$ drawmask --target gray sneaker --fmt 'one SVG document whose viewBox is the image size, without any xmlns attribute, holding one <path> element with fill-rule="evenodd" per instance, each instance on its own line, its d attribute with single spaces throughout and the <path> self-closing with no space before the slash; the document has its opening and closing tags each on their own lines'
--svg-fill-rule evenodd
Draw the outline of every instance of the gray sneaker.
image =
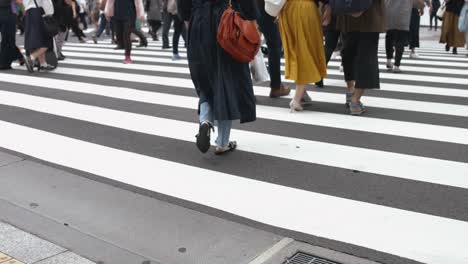
<svg viewBox="0 0 468 264">
<path fill-rule="evenodd" d="M 350 105 L 350 111 L 351 115 L 355 115 L 357 116 L 361 115 L 364 111 L 360 103 L 355 103 L 351 102 Z"/>
<path fill-rule="evenodd" d="M 362 110 L 362 114 L 363 113 L 367 110 L 366 109 L 362 102 L 359 102 L 359 104 Z"/>
<path fill-rule="evenodd" d="M 173 54 L 172 60 L 175 61 L 181 60 L 183 58 L 178 54 Z"/>
</svg>

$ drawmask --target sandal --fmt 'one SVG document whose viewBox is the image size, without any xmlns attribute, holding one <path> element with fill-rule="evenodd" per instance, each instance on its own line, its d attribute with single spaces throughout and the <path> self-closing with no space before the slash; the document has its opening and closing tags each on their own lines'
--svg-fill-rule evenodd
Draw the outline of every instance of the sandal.
<svg viewBox="0 0 468 264">
<path fill-rule="evenodd" d="M 216 148 L 215 155 L 222 155 L 228 152 L 230 152 L 236 149 L 237 147 L 237 142 L 233 141 L 232 141 L 228 144 L 227 148 Z"/>
<path fill-rule="evenodd" d="M 211 130 L 215 131 L 214 130 L 213 126 L 208 122 L 204 122 L 200 125 L 199 129 L 199 133 L 196 136 L 196 144 L 198 148 L 202 153 L 206 153 L 209 149 L 211 145 L 210 142 Z"/>
</svg>

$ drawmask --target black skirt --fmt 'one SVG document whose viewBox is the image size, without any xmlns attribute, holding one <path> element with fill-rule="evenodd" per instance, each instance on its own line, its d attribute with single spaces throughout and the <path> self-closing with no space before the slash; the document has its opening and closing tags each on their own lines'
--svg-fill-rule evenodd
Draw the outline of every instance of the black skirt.
<svg viewBox="0 0 468 264">
<path fill-rule="evenodd" d="M 25 48 L 28 52 L 32 52 L 37 49 L 41 48 L 45 48 L 52 49 L 53 47 L 53 39 L 47 35 L 43 22 L 42 14 L 41 10 L 37 8 L 27 9 L 24 21 L 25 31 Z"/>
<path fill-rule="evenodd" d="M 350 32 L 344 34 L 344 47 L 342 53 L 342 60 L 344 71 L 345 81 L 355 81 L 355 87 L 362 89 L 380 89 L 380 76 L 378 58 L 379 33 L 375 32 Z"/>
</svg>

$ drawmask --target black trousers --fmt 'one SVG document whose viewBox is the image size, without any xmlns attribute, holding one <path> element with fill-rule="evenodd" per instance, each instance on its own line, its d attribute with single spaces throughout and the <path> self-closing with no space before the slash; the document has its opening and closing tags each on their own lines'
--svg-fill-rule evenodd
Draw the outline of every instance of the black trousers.
<svg viewBox="0 0 468 264">
<path fill-rule="evenodd" d="M 149 25 L 151 29 L 151 35 L 154 40 L 157 38 L 157 33 L 161 27 L 162 25 L 162 21 L 158 20 L 148 20 Z"/>
<path fill-rule="evenodd" d="M 418 9 L 414 8 L 412 10 L 410 26 L 410 32 L 409 41 L 410 49 L 417 48 L 420 46 L 420 39 L 419 35 L 420 27 L 420 17 Z"/>
<path fill-rule="evenodd" d="M 340 39 L 341 33 L 340 31 L 332 30 L 326 30 L 325 32 L 324 30 L 325 40 L 325 52 L 327 65 L 330 60 L 333 53 L 336 49 L 338 46 L 339 41 Z"/>
<path fill-rule="evenodd" d="M 78 19 L 74 19 L 71 26 L 72 31 L 78 38 L 80 41 L 82 38 L 86 38 L 86 36 L 82 30 L 81 30 L 79 26 Z"/>
<path fill-rule="evenodd" d="M 380 88 L 379 66 L 378 61 L 378 53 L 379 33 L 373 32 L 351 32 L 344 34 L 344 47 L 342 52 L 344 73 L 346 81 L 355 81 L 355 87 L 362 89 L 376 89 Z"/>
<path fill-rule="evenodd" d="M 88 27 L 86 18 L 87 16 L 87 14 L 85 13 L 79 13 L 80 24 L 81 22 L 83 25 L 83 29 L 86 30 L 87 30 Z"/>
<path fill-rule="evenodd" d="M 174 22 L 174 32 L 172 41 L 173 49 L 173 54 L 178 54 L 178 49 L 180 37 L 182 34 L 183 39 L 186 40 L 186 38 L 184 28 L 184 21 L 181 20 L 178 15 L 173 15 L 167 12 L 164 12 L 163 15 L 163 35 L 162 33 L 163 41 L 163 47 L 169 47 L 169 31 L 171 27 L 172 22 Z"/>
<path fill-rule="evenodd" d="M 131 36 L 134 26 L 134 20 L 118 20 L 116 19 L 112 21 L 115 28 L 116 38 L 117 42 L 120 47 L 124 48 L 125 52 L 125 56 L 130 56 L 132 47 Z"/>
<path fill-rule="evenodd" d="M 270 88 L 275 89 L 281 89 L 281 76 L 280 65 L 281 65 L 282 45 L 281 38 L 277 22 L 275 24 L 275 19 L 265 12 L 264 7 L 259 7 L 257 15 L 257 21 L 261 31 L 265 37 L 266 43 L 268 47 L 268 65 L 269 73 L 271 81 L 270 84 Z"/>
<path fill-rule="evenodd" d="M 11 67 L 11 63 L 14 61 L 22 58 L 22 55 L 16 46 L 16 16 L 7 8 L 0 8 L 0 30 L 1 34 L 0 55 L 0 69 L 8 69 Z"/>
<path fill-rule="evenodd" d="M 386 48 L 386 55 L 387 59 L 393 59 L 394 57 L 394 52 L 395 54 L 395 61 L 394 65 L 396 66 L 400 66 L 404 51 L 405 46 L 407 45 L 409 31 L 395 30 L 389 30 L 386 35 L 386 40 L 385 44 Z"/>
<path fill-rule="evenodd" d="M 135 27 L 133 27 L 132 32 L 134 34 L 139 38 L 141 46 L 142 45 L 147 45 L 148 43 L 147 39 L 143 32 L 139 29 L 138 29 Z"/>
</svg>

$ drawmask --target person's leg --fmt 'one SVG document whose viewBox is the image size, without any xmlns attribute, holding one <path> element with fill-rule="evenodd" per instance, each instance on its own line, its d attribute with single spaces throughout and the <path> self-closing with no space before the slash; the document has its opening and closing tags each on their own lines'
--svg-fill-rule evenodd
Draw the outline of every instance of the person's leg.
<svg viewBox="0 0 468 264">
<path fill-rule="evenodd" d="M 332 56 L 333 53 L 337 48 L 341 33 L 338 31 L 327 30 L 325 33 L 325 47 L 326 59 L 327 65 L 330 60 Z"/>
<path fill-rule="evenodd" d="M 117 20 L 113 20 L 114 31 L 115 33 L 115 37 L 117 45 L 117 49 L 121 49 L 124 48 L 123 35 L 124 34 L 123 29 L 123 21 Z"/>
<path fill-rule="evenodd" d="M 131 55 L 132 44 L 131 39 L 131 34 L 134 28 L 134 21 L 128 20 L 122 22 L 123 29 L 122 36 L 123 46 L 125 50 L 125 56 L 129 58 Z"/>
<path fill-rule="evenodd" d="M 85 13 L 81 13 L 80 16 L 80 20 L 83 25 L 83 29 L 86 30 L 87 30 L 88 26 L 87 24 L 86 13 L 84 12 Z"/>
<path fill-rule="evenodd" d="M 400 32 L 397 36 L 395 40 L 395 46 L 396 50 L 395 59 L 395 66 L 400 67 L 402 58 L 403 56 L 405 45 L 405 43 L 404 32 Z"/>
<path fill-rule="evenodd" d="M 364 111 L 364 107 L 361 101 L 361 99 L 364 94 L 365 89 L 376 89 L 380 88 L 379 68 L 378 59 L 378 53 L 379 33 L 370 33 L 367 32 L 363 33 L 359 33 L 358 36 L 357 54 L 355 64 L 360 66 L 355 72 L 356 78 L 355 87 L 351 105 L 351 115 L 361 115 Z"/>
<path fill-rule="evenodd" d="M 156 34 L 155 30 L 156 24 L 156 20 L 148 20 L 149 28 L 149 33 L 154 41 L 155 39 L 156 41 Z"/>
<path fill-rule="evenodd" d="M 134 34 L 138 37 L 140 41 L 138 47 L 146 47 L 148 46 L 148 42 L 146 37 L 143 32 L 135 27 L 133 27 L 132 32 Z"/>
<path fill-rule="evenodd" d="M 169 43 L 169 31 L 171 26 L 172 20 L 172 15 L 167 12 L 164 12 L 163 15 L 164 22 L 163 23 L 163 30 L 162 34 L 163 42 L 163 48 L 168 49 L 166 48 L 170 48 Z"/>
<path fill-rule="evenodd" d="M 433 26 L 433 21 L 435 17 L 433 13 L 431 11 L 430 18 L 430 25 L 429 30 L 432 30 Z"/>
<path fill-rule="evenodd" d="M 158 35 L 158 33 L 162 26 L 162 21 L 160 20 L 155 20 L 154 23 L 153 33 L 154 35 L 154 40 L 157 41 L 159 40 Z"/>
<path fill-rule="evenodd" d="M 36 60 L 38 60 L 39 64 L 40 67 L 44 67 L 47 66 L 46 58 L 45 57 L 45 53 L 47 52 L 48 48 L 40 48 L 31 52 L 30 57 L 33 62 Z"/>
<path fill-rule="evenodd" d="M 211 107 L 208 102 L 204 102 L 200 104 L 199 115 L 199 121 L 200 125 L 199 127 L 199 131 L 196 137 L 196 144 L 198 148 L 202 153 L 206 153 L 209 149 L 211 144 L 210 142 L 211 132 L 214 125 L 214 121 L 213 114 Z M 203 94 L 201 94 L 200 97 L 203 98 Z"/>
<path fill-rule="evenodd" d="M 324 30 L 325 40 L 325 52 L 326 64 L 328 65 L 329 62 L 334 52 L 337 48 L 340 37 L 341 32 L 333 30 L 326 30 L 325 32 Z M 323 78 L 322 80 L 316 83 L 317 87 L 322 88 L 324 87 Z"/>
<path fill-rule="evenodd" d="M 217 120 L 217 126 L 218 134 L 217 138 L 215 142 L 217 146 L 217 152 L 221 152 L 225 151 L 229 149 L 230 138 L 230 134 L 232 126 L 232 121 L 230 120 Z"/>
<path fill-rule="evenodd" d="M 102 34 L 106 28 L 107 24 L 107 20 L 104 13 L 102 13 L 101 15 L 100 13 L 99 26 L 99 27 L 96 33 L 96 38 L 100 38 Z"/>
<path fill-rule="evenodd" d="M 282 47 L 281 38 L 278 25 L 275 21 L 275 18 L 272 17 L 265 12 L 264 8 L 259 8 L 257 14 L 257 21 L 261 31 L 265 38 L 266 44 L 268 48 L 268 68 L 270 79 L 270 97 L 275 98 L 288 95 L 290 93 L 291 89 L 282 85 L 281 76 L 281 69 L 280 71 L 281 63 Z"/>
<path fill-rule="evenodd" d="M 15 16 L 11 14 L 4 17 L 0 18 L 1 22 L 0 23 L 1 38 L 0 53 L 0 67 L 4 69 L 10 69 L 13 61 L 19 60 L 23 61 L 23 56 L 18 50 L 16 46 L 16 20 Z"/>
<path fill-rule="evenodd" d="M 387 69 L 393 69 L 393 65 L 392 61 L 394 54 L 394 43 L 395 45 L 394 36 L 394 31 L 392 30 L 388 30 L 390 31 L 387 31 L 385 39 L 385 45 L 387 62 L 386 67 L 387 65 Z"/>
<path fill-rule="evenodd" d="M 346 107 L 349 107 L 353 95 L 355 90 L 355 74 L 357 66 L 355 62 L 357 54 L 357 50 L 359 33 L 353 32 L 349 33 L 343 34 L 343 40 L 342 61 L 345 80 L 347 85 L 346 90 L 346 104 L 345 102 Z"/>
<path fill-rule="evenodd" d="M 61 60 L 65 59 L 65 55 L 64 57 L 62 53 L 62 48 L 63 48 L 65 41 L 66 33 L 65 31 L 61 31 L 56 35 L 55 39 L 57 50 L 58 55 L 58 59 Z"/>
<path fill-rule="evenodd" d="M 173 59 L 178 59 L 178 53 L 179 43 L 180 37 L 182 33 L 184 23 L 183 22 L 177 15 L 173 15 L 172 21 L 173 19 L 174 23 L 174 32 L 172 42 L 173 54 L 175 58 Z"/>
</svg>

